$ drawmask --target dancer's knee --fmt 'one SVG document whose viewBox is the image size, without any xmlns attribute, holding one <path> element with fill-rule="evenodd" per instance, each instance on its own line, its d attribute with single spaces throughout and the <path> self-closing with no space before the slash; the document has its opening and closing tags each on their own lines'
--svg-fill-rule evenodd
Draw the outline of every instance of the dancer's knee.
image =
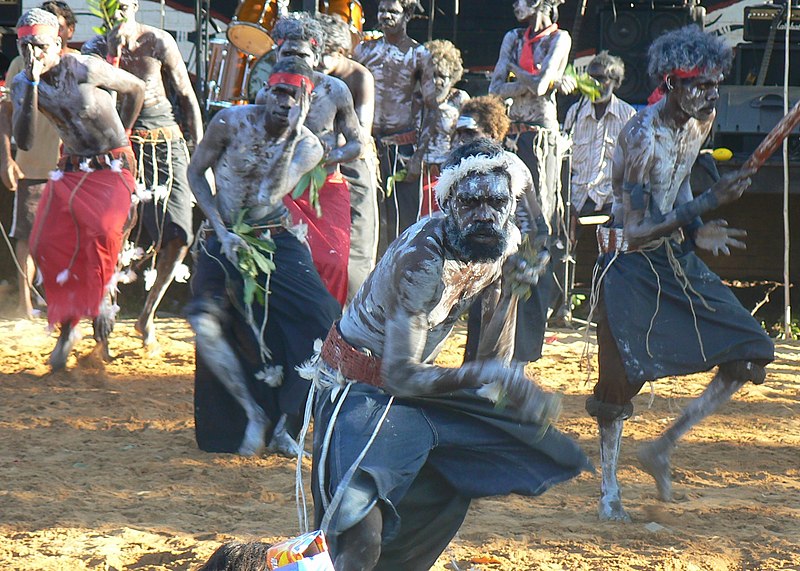
<svg viewBox="0 0 800 571">
<path fill-rule="evenodd" d="M 585 409 L 589 415 L 600 420 L 614 420 L 618 419 L 625 420 L 632 416 L 634 408 L 632 402 L 628 401 L 627 403 L 621 404 L 608 403 L 601 401 L 593 395 L 587 398 L 585 405 Z"/>
<path fill-rule="evenodd" d="M 757 385 L 761 384 L 765 381 L 766 375 L 765 366 L 749 361 L 738 360 L 720 364 L 718 371 L 722 379 L 729 382 L 739 382 L 744 383 L 749 381 Z"/>
</svg>

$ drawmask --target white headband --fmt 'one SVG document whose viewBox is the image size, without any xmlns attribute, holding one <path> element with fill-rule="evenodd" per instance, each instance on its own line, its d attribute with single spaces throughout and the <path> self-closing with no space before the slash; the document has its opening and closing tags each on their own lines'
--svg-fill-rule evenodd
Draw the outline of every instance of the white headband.
<svg viewBox="0 0 800 571">
<path fill-rule="evenodd" d="M 456 129 L 463 129 L 478 130 L 479 126 L 473 117 L 468 115 L 462 115 L 457 119 Z"/>
<path fill-rule="evenodd" d="M 510 175 L 510 188 L 515 199 L 524 192 L 526 181 L 531 177 L 520 169 L 525 168 L 524 163 L 510 159 L 508 151 L 493 156 L 481 155 L 473 155 L 462 158 L 457 165 L 448 167 L 442 170 L 435 189 L 437 201 L 441 207 L 450 196 L 459 181 L 471 174 L 485 174 L 497 169 L 504 169 Z"/>
</svg>

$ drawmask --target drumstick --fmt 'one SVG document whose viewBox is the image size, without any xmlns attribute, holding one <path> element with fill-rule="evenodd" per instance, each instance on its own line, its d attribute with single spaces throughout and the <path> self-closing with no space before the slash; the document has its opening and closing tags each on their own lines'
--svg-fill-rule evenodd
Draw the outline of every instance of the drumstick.
<svg viewBox="0 0 800 571">
<path fill-rule="evenodd" d="M 742 170 L 747 171 L 751 169 L 758 170 L 777 149 L 800 121 L 800 100 L 795 105 L 778 123 L 767 135 L 761 143 L 744 164 Z"/>
</svg>

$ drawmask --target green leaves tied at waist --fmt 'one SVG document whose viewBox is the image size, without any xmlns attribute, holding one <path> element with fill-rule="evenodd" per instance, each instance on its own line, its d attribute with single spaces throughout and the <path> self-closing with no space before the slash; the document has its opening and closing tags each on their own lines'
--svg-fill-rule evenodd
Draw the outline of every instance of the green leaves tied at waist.
<svg viewBox="0 0 800 571">
<path fill-rule="evenodd" d="M 248 209 L 242 209 L 230 231 L 238 236 L 247 244 L 247 248 L 240 248 L 237 252 L 237 267 L 243 279 L 244 293 L 244 301 L 248 306 L 255 300 L 264 305 L 268 292 L 266 284 L 262 285 L 257 280 L 259 273 L 268 275 L 276 269 L 272 256 L 276 249 L 275 242 L 259 229 L 252 226 L 244 221 Z"/>
</svg>

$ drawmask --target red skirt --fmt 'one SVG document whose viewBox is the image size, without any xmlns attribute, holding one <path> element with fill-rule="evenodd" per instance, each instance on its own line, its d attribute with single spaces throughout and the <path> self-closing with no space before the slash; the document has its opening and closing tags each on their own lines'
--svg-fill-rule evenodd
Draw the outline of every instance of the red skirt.
<svg viewBox="0 0 800 571">
<path fill-rule="evenodd" d="M 339 172 L 328 175 L 325 183 L 319 192 L 322 217 L 317 217 L 314 207 L 310 203 L 308 188 L 301 197 L 294 201 L 289 194 L 284 199 L 284 203 L 287 207 L 295 224 L 302 222 L 308 226 L 307 238 L 311 251 L 313 262 L 327 289 L 342 307 L 346 301 L 348 289 L 348 267 L 350 244 L 350 230 L 351 222 L 349 185 Z"/>
<path fill-rule="evenodd" d="M 62 172 L 60 180 L 50 180 L 39 203 L 31 234 L 31 253 L 42 275 L 47 303 L 49 324 L 66 323 L 76 324 L 83 317 L 95 318 L 99 313 L 101 303 L 116 270 L 118 256 L 122 244 L 123 232 L 131 207 L 131 192 L 135 187 L 134 178 L 128 170 L 115 171 L 104 169 L 88 173 L 82 171 Z"/>
</svg>

